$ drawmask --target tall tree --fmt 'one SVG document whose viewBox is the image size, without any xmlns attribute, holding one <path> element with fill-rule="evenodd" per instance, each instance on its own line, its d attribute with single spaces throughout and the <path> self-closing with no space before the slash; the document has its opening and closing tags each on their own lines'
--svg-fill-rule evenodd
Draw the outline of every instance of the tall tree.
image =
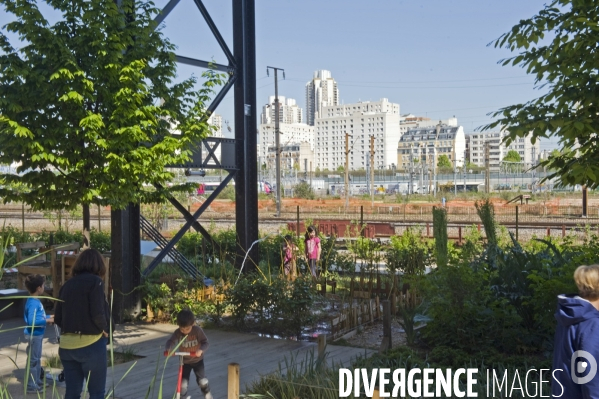
<svg viewBox="0 0 599 399">
<path fill-rule="evenodd" d="M 560 154 L 553 154 L 540 164 L 555 171 L 549 178 L 556 177 L 565 185 L 582 184 L 594 188 L 599 187 L 599 147 L 596 134 L 599 130 L 599 75 L 596 70 L 599 63 L 599 2 L 586 0 L 554 0 L 531 18 L 523 20 L 494 42 L 495 47 L 504 47 L 518 54 L 501 61 L 505 65 L 519 65 L 535 77 L 535 81 L 539 88 L 546 90 L 545 94 L 531 101 L 502 108 L 492 115 L 498 119 L 482 129 L 487 130 L 500 126 L 509 131 L 508 142 L 531 133 L 533 143 L 540 138 L 557 137 L 562 148 Z"/>
<path fill-rule="evenodd" d="M 173 46 L 156 28 L 153 18 L 159 11 L 148 1 L 123 0 L 117 3 L 113 0 L 49 0 L 48 4 L 61 16 L 56 23 L 50 24 L 33 0 L 0 0 L 6 11 L 15 17 L 0 33 L 0 116 L 0 163 L 19 163 L 18 174 L 3 174 L 0 195 L 4 201 L 24 201 L 34 209 L 71 209 L 82 203 L 87 210 L 90 204 L 109 205 L 120 210 L 129 204 L 160 201 L 164 193 L 152 189 L 156 183 L 166 187 L 173 176 L 165 167 L 188 160 L 191 145 L 208 134 L 210 127 L 205 121 L 205 106 L 214 86 L 221 83 L 219 75 L 208 72 L 200 89 L 195 89 L 196 79 L 191 78 L 175 84 L 176 68 Z M 11 43 L 5 32 L 14 32 L 20 39 L 19 43 Z M 28 189 L 19 192 L 8 188 L 18 182 Z M 179 185 L 164 190 L 176 191 L 183 188 Z"/>
</svg>

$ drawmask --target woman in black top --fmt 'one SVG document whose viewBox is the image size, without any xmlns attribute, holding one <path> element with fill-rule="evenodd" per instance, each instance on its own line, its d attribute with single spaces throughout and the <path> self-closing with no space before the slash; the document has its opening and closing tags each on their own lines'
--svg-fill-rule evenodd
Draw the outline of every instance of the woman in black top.
<svg viewBox="0 0 599 399">
<path fill-rule="evenodd" d="M 106 342 L 110 328 L 108 304 L 104 291 L 104 283 L 102 279 L 106 271 L 103 257 L 96 249 L 87 249 L 80 254 L 72 270 L 72 276 L 63 286 L 60 291 L 55 314 L 55 323 L 61 327 L 61 337 L 59 349 L 59 356 L 63 365 L 66 385 L 65 399 L 79 399 L 83 388 L 84 379 L 87 379 L 87 389 L 91 399 L 104 399 L 107 369 Z"/>
</svg>

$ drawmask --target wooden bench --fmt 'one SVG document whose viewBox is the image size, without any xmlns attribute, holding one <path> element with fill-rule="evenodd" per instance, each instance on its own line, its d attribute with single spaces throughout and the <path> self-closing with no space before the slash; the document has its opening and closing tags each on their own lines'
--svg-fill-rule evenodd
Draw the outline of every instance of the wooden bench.
<svg viewBox="0 0 599 399">
<path fill-rule="evenodd" d="M 53 275 L 53 296 L 57 298 L 60 289 L 66 280 L 65 281 L 65 276 L 62 272 L 63 264 L 63 259 L 67 256 L 75 256 L 80 253 L 80 249 L 81 245 L 77 242 L 72 243 L 52 245 L 50 253 L 51 262 L 55 275 Z"/>
<path fill-rule="evenodd" d="M 54 297 L 58 296 L 59 289 L 64 282 L 60 271 L 62 266 L 62 258 L 66 255 L 78 254 L 80 251 L 80 245 L 78 242 L 53 245 L 48 249 L 43 241 L 28 243 L 16 243 L 16 255 L 18 266 L 18 272 L 17 285 L 19 289 L 25 289 L 24 281 L 27 275 L 38 274 L 50 277 L 51 283 L 50 295 Z M 36 250 L 38 253 L 28 257 L 22 252 L 26 250 Z"/>
</svg>

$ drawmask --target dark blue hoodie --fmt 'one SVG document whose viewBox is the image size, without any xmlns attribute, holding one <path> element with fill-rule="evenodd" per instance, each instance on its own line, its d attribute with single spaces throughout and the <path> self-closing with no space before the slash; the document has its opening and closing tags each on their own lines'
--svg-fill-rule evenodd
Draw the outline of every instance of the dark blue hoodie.
<svg viewBox="0 0 599 399">
<path fill-rule="evenodd" d="M 570 295 L 558 295 L 558 306 L 555 316 L 558 323 L 556 328 L 553 361 L 552 398 L 560 397 L 566 399 L 599 399 L 599 375 L 591 376 L 593 373 L 597 374 L 597 362 L 599 362 L 599 311 L 589 302 L 578 296 Z M 573 358 L 573 354 L 578 351 L 584 351 L 589 354 L 579 353 Z M 583 382 L 586 377 L 591 377 L 588 382 Z M 574 376 L 578 381 L 573 380 Z"/>
</svg>

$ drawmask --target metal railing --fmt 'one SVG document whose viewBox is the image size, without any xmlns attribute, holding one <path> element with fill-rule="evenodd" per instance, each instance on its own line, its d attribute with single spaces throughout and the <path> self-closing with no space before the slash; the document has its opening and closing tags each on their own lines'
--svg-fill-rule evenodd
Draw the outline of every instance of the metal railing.
<svg viewBox="0 0 599 399">
<path fill-rule="evenodd" d="M 390 204 L 370 206 L 351 206 L 347 210 L 342 206 L 320 205 L 300 207 L 300 218 L 310 217 L 359 220 L 362 216 L 365 220 L 376 220 L 393 222 L 414 221 L 432 221 L 432 208 L 440 204 L 411 204 Z M 515 223 L 517 218 L 520 223 L 544 223 L 591 224 L 599 223 L 599 207 L 588 207 L 586 217 L 582 218 L 582 206 L 561 206 L 534 204 L 535 205 L 499 206 L 494 207 L 496 221 L 502 223 Z M 476 223 L 480 221 L 474 206 L 446 206 L 449 222 L 467 222 Z M 281 218 L 295 219 L 297 214 L 297 207 L 283 206 Z M 270 209 L 261 210 L 261 218 L 266 218 L 273 213 Z"/>
</svg>

